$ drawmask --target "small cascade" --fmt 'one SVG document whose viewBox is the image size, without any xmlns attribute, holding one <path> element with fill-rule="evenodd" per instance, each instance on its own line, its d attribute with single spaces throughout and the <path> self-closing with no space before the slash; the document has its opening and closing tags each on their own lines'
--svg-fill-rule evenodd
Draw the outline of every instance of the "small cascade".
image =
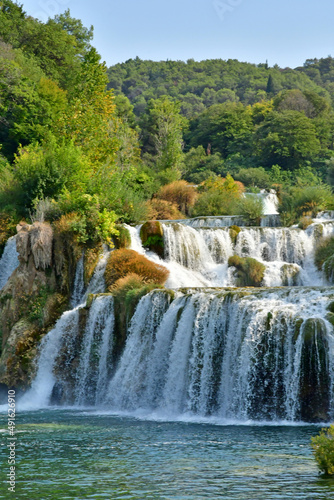
<svg viewBox="0 0 334 500">
<path fill-rule="evenodd" d="M 84 301 L 85 290 L 84 275 L 84 252 L 77 263 L 75 277 L 73 290 L 71 299 L 71 303 L 72 307 L 76 307 Z"/>
<path fill-rule="evenodd" d="M 54 371 L 55 361 L 61 350 L 64 346 L 65 339 L 68 347 L 73 342 L 79 330 L 79 308 L 77 307 L 72 310 L 64 312 L 60 319 L 57 322 L 55 326 L 42 340 L 39 348 L 40 352 L 38 360 L 38 367 L 37 374 L 30 389 L 20 400 L 20 406 L 25 409 L 48 406 L 53 388 L 57 381 Z"/>
<path fill-rule="evenodd" d="M 103 293 L 105 290 L 104 274 L 110 251 L 106 245 L 104 245 L 103 250 L 95 269 L 92 277 L 87 287 L 85 286 L 84 277 L 84 255 L 83 253 L 77 264 L 71 303 L 72 307 L 76 307 L 85 303 L 89 294 L 94 294 Z"/>
<path fill-rule="evenodd" d="M 75 375 L 76 380 L 75 389 L 75 403 L 78 405 L 94 404 L 100 400 L 105 391 L 105 387 L 111 367 L 108 358 L 112 351 L 113 334 L 114 326 L 114 313 L 113 298 L 109 296 L 98 296 L 93 302 L 90 310 L 81 344 L 81 351 L 79 355 L 79 365 Z"/>
<path fill-rule="evenodd" d="M 316 268 L 314 262 L 314 251 L 317 225 L 310 226 L 306 231 L 296 228 L 247 228 L 241 227 L 239 233 L 232 238 L 229 228 L 205 228 L 197 229 L 177 223 L 163 223 L 166 266 L 176 263 L 201 275 L 206 282 L 206 286 L 235 286 L 232 276 L 227 267 L 228 258 L 235 254 L 241 257 L 252 257 L 265 265 L 266 269 L 263 284 L 267 286 L 289 286 L 314 285 L 319 286 L 324 284 L 324 279 Z M 322 224 L 324 237 L 334 233 L 333 223 Z M 194 285 L 189 282 L 184 282 L 178 286 L 202 286 L 204 285 Z"/>
<path fill-rule="evenodd" d="M 276 420 L 325 419 L 327 415 L 334 416 L 334 360 L 331 354 L 334 347 L 333 325 L 326 319 L 327 308 L 333 299 L 333 291 L 305 289 L 284 290 L 266 289 L 256 293 L 221 291 L 191 291 L 177 294 L 176 298 L 169 304 L 166 292 L 152 292 L 141 300 L 132 319 L 126 346 L 115 374 L 110 383 L 106 400 L 107 405 L 118 411 L 146 411 L 164 415 L 190 414 L 240 420 L 257 419 Z"/>
<path fill-rule="evenodd" d="M 12 273 L 19 265 L 18 254 L 16 250 L 16 237 L 14 236 L 8 239 L 5 246 L 4 251 L 0 260 L 0 290 L 4 287 Z"/>
</svg>

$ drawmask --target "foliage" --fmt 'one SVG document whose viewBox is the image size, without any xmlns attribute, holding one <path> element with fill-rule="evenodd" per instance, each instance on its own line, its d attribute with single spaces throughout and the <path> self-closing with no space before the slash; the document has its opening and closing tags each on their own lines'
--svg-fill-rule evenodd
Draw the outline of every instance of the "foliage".
<svg viewBox="0 0 334 500">
<path fill-rule="evenodd" d="M 59 220 L 55 224 L 59 232 L 69 233 L 73 233 L 76 239 L 80 243 L 93 242 L 97 242 L 101 241 L 113 246 L 112 241 L 112 236 L 119 234 L 115 226 L 117 216 L 115 212 L 100 208 L 100 204 L 97 195 L 92 196 L 87 194 L 79 195 L 75 197 L 68 192 L 60 198 L 59 207 L 63 214 Z"/>
<path fill-rule="evenodd" d="M 197 201 L 192 210 L 191 214 L 193 217 L 202 216 L 207 216 L 232 215 L 236 213 L 237 202 L 239 198 L 231 196 L 230 193 L 222 191 L 216 190 L 209 190 L 200 195 Z"/>
<path fill-rule="evenodd" d="M 319 212 L 328 208 L 333 205 L 333 196 L 330 187 L 325 185 L 318 185 L 320 186 L 293 187 L 286 192 L 283 192 L 278 208 L 282 223 L 285 225 L 290 225 L 297 222 L 302 216 L 315 217 Z"/>
<path fill-rule="evenodd" d="M 269 172 L 262 167 L 254 168 L 251 167 L 249 168 L 240 169 L 234 176 L 236 180 L 240 181 L 247 187 L 257 187 L 261 189 L 268 189 L 271 187 L 272 183 L 271 177 Z"/>
<path fill-rule="evenodd" d="M 145 283 L 163 284 L 167 279 L 169 272 L 166 268 L 150 261 L 144 256 L 132 250 L 126 249 L 120 249 L 112 252 L 110 256 L 106 267 L 105 276 L 106 284 L 109 289 L 118 279 L 123 278 L 130 273 L 134 273 L 142 277 Z"/>
<path fill-rule="evenodd" d="M 252 226 L 256 225 L 259 226 L 261 222 L 261 218 L 263 215 L 264 210 L 264 206 L 262 198 L 248 194 L 248 196 L 246 193 L 245 197 L 240 199 L 237 206 L 237 212 L 241 215 L 248 225 Z"/>
<path fill-rule="evenodd" d="M 334 425 L 329 426 L 331 427 L 321 429 L 320 434 L 314 437 L 311 437 L 311 441 L 314 455 L 318 466 L 321 472 L 325 474 L 330 476 L 334 475 Z"/>
<path fill-rule="evenodd" d="M 307 71 L 306 67 L 295 70 L 288 68 L 282 69 L 277 66 L 270 68 L 262 63 L 258 65 L 240 62 L 234 59 L 223 60 L 219 59 L 204 60 L 197 62 L 190 58 L 187 62 L 179 61 L 144 61 L 137 57 L 120 64 L 116 64 L 108 69 L 109 85 L 117 94 L 123 92 L 129 99 L 134 107 L 134 112 L 139 116 L 151 98 L 157 98 L 163 95 L 170 95 L 180 101 L 182 113 L 191 119 L 210 106 L 227 102 L 241 102 L 246 105 L 260 102 L 269 95 L 275 95 L 283 89 L 291 89 L 310 90 L 319 95 L 329 95 L 323 87 L 333 92 L 330 83 L 332 79 L 330 64 L 334 67 L 333 59 L 329 58 L 330 63 L 325 71 L 323 80 L 312 72 L 313 66 Z M 272 82 L 268 88 L 268 79 Z M 316 67 L 320 60 L 315 60 Z"/>
<path fill-rule="evenodd" d="M 250 286 L 259 287 L 262 285 L 265 269 L 265 265 L 254 259 L 250 257 L 245 257 L 243 258 L 235 255 L 230 257 L 228 261 L 228 265 L 236 268 L 236 276 L 237 286 Z"/>
<path fill-rule="evenodd" d="M 147 214 L 149 219 L 156 220 L 174 220 L 183 219 L 184 215 L 179 211 L 177 205 L 171 202 L 157 198 L 153 198 L 147 202 Z"/>
<path fill-rule="evenodd" d="M 146 119 L 148 135 L 145 150 L 151 151 L 154 157 L 156 167 L 158 171 L 164 171 L 170 169 L 180 175 L 183 168 L 182 135 L 182 131 L 187 121 L 180 115 L 180 104 L 165 96 L 160 98 L 149 102 Z"/>
<path fill-rule="evenodd" d="M 232 215 L 238 212 L 237 206 L 245 186 L 239 182 L 234 180 L 233 177 L 228 174 L 225 179 L 218 176 L 209 178 L 200 185 L 198 190 L 202 193 L 198 198 L 191 212 L 191 216 L 220 215 Z"/>
<path fill-rule="evenodd" d="M 188 215 L 195 202 L 197 195 L 196 189 L 185 181 L 183 180 L 179 180 L 161 187 L 156 196 L 160 199 L 170 202 L 176 205 L 183 214 Z"/>
<path fill-rule="evenodd" d="M 24 193 L 24 206 L 31 207 L 36 199 L 43 199 L 47 197 L 54 197 L 58 195 L 66 189 L 70 191 L 82 191 L 87 184 L 91 170 L 90 164 L 83 155 L 81 150 L 74 145 L 72 141 L 62 141 L 58 143 L 54 136 L 50 136 L 48 140 L 40 144 L 35 143 L 21 149 L 15 159 L 15 178 L 20 184 L 21 189 Z"/>
<path fill-rule="evenodd" d="M 308 217 L 302 217 L 298 223 L 298 228 L 305 230 L 306 229 L 310 226 L 313 222 L 312 218 Z"/>
<path fill-rule="evenodd" d="M 321 270 L 325 262 L 334 255 L 334 236 L 329 236 L 331 237 L 323 238 L 321 239 L 318 244 L 315 251 L 315 263 L 319 270 Z"/>
<path fill-rule="evenodd" d="M 160 257 L 164 258 L 164 248 L 163 227 L 159 221 L 148 221 L 143 224 L 140 230 L 140 235 L 143 246 L 157 253 Z"/>
</svg>

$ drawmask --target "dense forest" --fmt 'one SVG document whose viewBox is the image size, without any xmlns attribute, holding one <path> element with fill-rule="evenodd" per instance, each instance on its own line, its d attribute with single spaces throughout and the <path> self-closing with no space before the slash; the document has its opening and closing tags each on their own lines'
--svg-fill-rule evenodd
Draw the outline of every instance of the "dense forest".
<svg viewBox="0 0 334 500">
<path fill-rule="evenodd" d="M 283 224 L 290 224 L 315 215 L 320 210 L 334 207 L 331 186 L 334 182 L 334 109 L 334 61 L 331 57 L 307 60 L 303 67 L 292 69 L 242 63 L 235 60 L 179 61 L 152 62 L 135 59 L 107 68 L 92 45 L 93 27 L 87 28 L 67 11 L 43 23 L 27 15 L 21 6 L 9 0 L 0 1 L 0 238 L 4 242 L 19 220 L 48 220 L 62 230 L 73 233 L 79 242 L 110 241 L 120 222 L 135 223 L 141 220 L 158 218 L 171 219 L 202 215 L 241 214 L 255 224 L 262 209 L 253 198 L 244 197 L 243 192 L 275 188 L 281 200 L 280 211 Z"/>
</svg>

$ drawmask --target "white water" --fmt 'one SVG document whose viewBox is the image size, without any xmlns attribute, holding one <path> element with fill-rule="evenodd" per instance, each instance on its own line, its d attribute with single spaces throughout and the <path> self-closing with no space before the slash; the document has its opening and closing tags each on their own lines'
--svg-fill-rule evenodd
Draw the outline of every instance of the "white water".
<svg viewBox="0 0 334 500">
<path fill-rule="evenodd" d="M 109 250 L 105 247 L 86 291 L 83 286 L 83 256 L 78 262 L 72 299 L 73 309 L 65 312 L 57 322 L 54 328 L 42 339 L 39 350 L 38 367 L 36 376 L 31 387 L 19 402 L 20 408 L 27 409 L 48 406 L 53 388 L 57 380 L 54 373 L 57 358 L 62 349 L 69 354 L 73 348 L 74 342 L 79 332 L 79 310 L 84 307 L 89 293 L 96 294 L 104 291 L 104 274 Z M 90 363 L 89 358 L 93 342 L 94 329 L 99 330 L 97 334 L 101 336 L 100 343 L 101 351 L 98 355 L 98 365 L 95 379 L 97 386 L 101 389 L 106 382 L 108 367 L 108 353 L 112 346 L 112 339 L 114 320 L 113 302 L 111 297 L 98 297 L 93 302 L 84 336 L 86 343 L 82 343 L 82 360 L 80 365 L 81 375 L 78 380 L 78 402 L 84 401 L 85 396 L 84 391 L 88 369 L 86 365 Z M 97 401 L 101 397 L 96 394 Z"/>
<path fill-rule="evenodd" d="M 19 263 L 18 258 L 18 254 L 16 250 L 16 237 L 14 236 L 8 239 L 5 246 L 4 251 L 0 259 L 0 290 L 4 287 L 14 270 L 18 267 Z"/>
<path fill-rule="evenodd" d="M 165 287 L 176 289 L 174 299 L 167 291 L 155 291 L 141 299 L 127 329 L 127 341 L 121 357 L 115 362 L 116 339 L 119 332 L 114 332 L 113 300 L 111 296 L 101 296 L 94 299 L 84 324 L 79 322 L 80 306 L 62 316 L 54 329 L 43 340 L 36 379 L 26 397 L 37 406 L 48 404 L 55 382 L 62 387 L 62 403 L 82 406 L 93 405 L 118 413 L 147 415 L 156 418 L 214 418 L 227 421 L 291 421 L 334 418 L 334 336 L 327 307 L 334 299 L 334 288 L 314 288 L 320 285 L 327 285 L 313 263 L 315 245 L 321 231 L 325 237 L 334 233 L 334 223 L 322 219 L 304 231 L 297 228 L 242 228 L 236 238 L 232 240 L 229 228 L 194 227 L 183 223 L 163 223 L 165 255 L 164 261 L 143 247 L 139 235 L 140 228 L 127 227 L 131 235 L 131 248 L 157 263 L 164 265 L 171 272 Z M 228 258 L 233 255 L 254 257 L 266 266 L 263 285 L 273 287 L 290 285 L 284 288 L 232 289 L 221 288 L 235 285 L 234 268 L 228 268 Z M 87 290 L 82 291 L 78 277 L 79 302 L 83 305 L 88 294 L 104 291 L 103 275 L 108 254 L 106 249 Z M 305 396 L 305 389 L 310 385 L 315 396 Z M 197 287 L 182 292 L 177 289 L 182 287 Z M 214 286 L 220 290 L 207 289 Z"/>
<path fill-rule="evenodd" d="M 84 273 L 84 252 L 77 263 L 75 277 L 73 290 L 71 300 L 71 304 L 73 308 L 76 307 L 84 301 L 85 292 Z"/>
<path fill-rule="evenodd" d="M 227 228 L 213 228 L 197 229 L 178 223 L 163 223 L 164 234 L 165 260 L 161 260 L 152 252 L 148 252 L 142 247 L 139 235 L 139 229 L 131 228 L 132 248 L 144 254 L 151 260 L 162 264 L 169 269 L 171 274 L 165 286 L 173 288 L 201 286 L 236 286 L 232 268 L 228 268 L 228 258 L 235 254 L 241 257 L 253 257 L 265 265 L 264 286 L 280 286 L 289 285 L 308 286 L 312 285 L 319 286 L 327 284 L 324 278 L 314 265 L 314 251 L 317 235 L 315 228 L 319 226 L 315 223 L 305 231 L 297 228 L 242 228 L 234 243 Z M 334 233 L 334 223 L 322 224 L 324 237 Z"/>
<path fill-rule="evenodd" d="M 193 414 L 201 416 L 212 415 L 225 419 L 246 420 L 257 416 L 267 419 L 295 420 L 299 418 L 300 406 L 300 378 L 303 370 L 302 359 L 306 321 L 311 319 L 321 324 L 321 333 L 327 344 L 328 393 L 333 416 L 334 360 L 333 356 L 334 340 L 332 325 L 324 319 L 327 305 L 333 297 L 333 291 L 295 289 L 291 290 L 263 291 L 258 294 L 224 300 L 226 293 L 190 291 L 190 295 L 181 294 L 168 306 L 164 292 L 154 292 L 142 299 L 133 317 L 126 346 L 116 372 L 109 385 L 106 404 L 116 411 L 134 411 L 141 410 L 158 415 L 168 415 Z M 300 323 L 300 335 L 294 338 L 298 319 Z M 266 355 L 261 354 L 264 345 L 268 346 Z M 320 343 L 321 336 L 314 335 Z M 317 370 L 326 369 L 318 365 Z"/>
<path fill-rule="evenodd" d="M 103 293 L 105 290 L 105 285 L 104 274 L 110 251 L 106 245 L 104 245 L 102 254 L 100 256 L 92 277 L 87 287 L 85 286 L 84 279 L 84 255 L 83 253 L 77 264 L 73 290 L 72 294 L 71 303 L 72 307 L 76 307 L 85 303 L 89 294 Z"/>
</svg>

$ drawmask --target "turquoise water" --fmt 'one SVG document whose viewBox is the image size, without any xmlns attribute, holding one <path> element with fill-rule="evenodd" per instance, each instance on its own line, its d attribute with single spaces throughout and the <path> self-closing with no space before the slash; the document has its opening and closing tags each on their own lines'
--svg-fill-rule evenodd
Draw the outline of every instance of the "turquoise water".
<svg viewBox="0 0 334 500">
<path fill-rule="evenodd" d="M 204 499 L 247 500 L 298 500 L 334 500 L 334 480 L 320 478 L 310 447 L 310 436 L 317 434 L 318 426 L 290 426 L 212 425 L 207 423 L 171 422 L 140 420 L 133 418 L 99 414 L 93 411 L 65 410 L 61 409 L 22 413 L 17 414 L 17 483 L 15 495 L 9 492 L 5 483 L 7 470 L 6 432 L 1 432 L 1 487 L 0 498 L 37 499 L 129 499 L 133 500 L 160 499 L 195 500 Z M 2 430 L 6 424 L 3 413 L 1 418 Z"/>
</svg>

